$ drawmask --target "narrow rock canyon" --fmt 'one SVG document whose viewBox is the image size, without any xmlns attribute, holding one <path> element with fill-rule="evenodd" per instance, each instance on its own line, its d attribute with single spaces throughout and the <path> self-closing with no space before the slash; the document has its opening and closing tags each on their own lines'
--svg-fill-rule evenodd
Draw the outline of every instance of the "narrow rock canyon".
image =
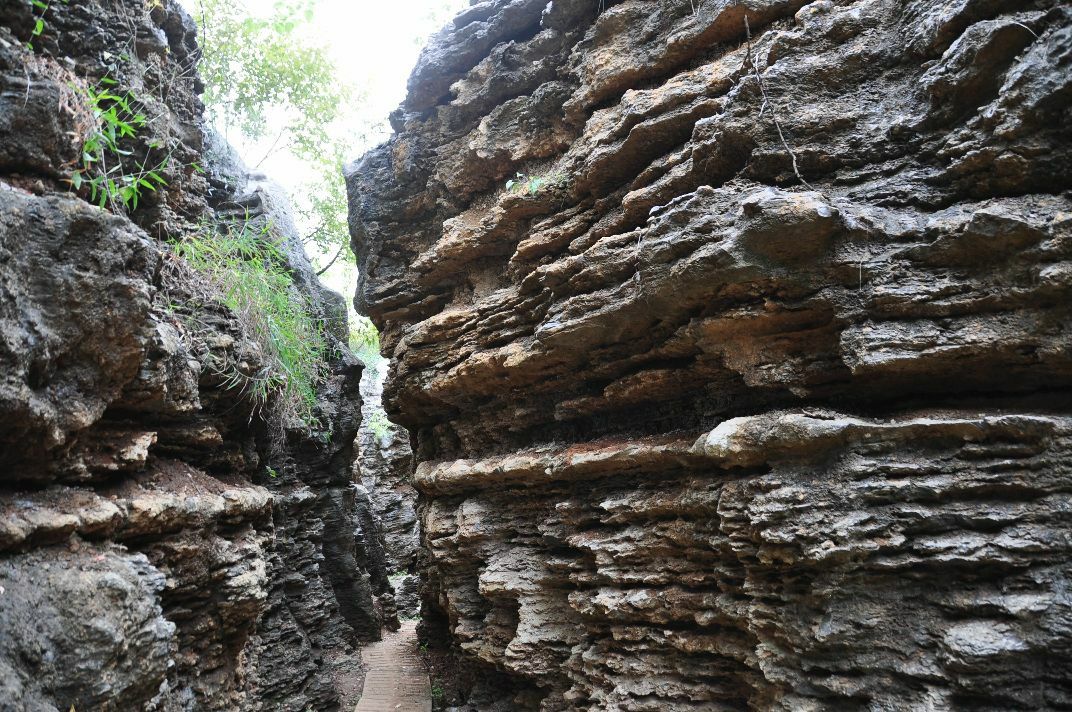
<svg viewBox="0 0 1072 712">
<path fill-rule="evenodd" d="M 369 657 L 398 653 L 423 696 L 418 654 L 432 661 L 431 697 L 455 712 L 774 710 L 1072 710 L 1072 8 L 1052 0 L 475 0 L 424 47 L 388 141 L 346 167 L 350 230 L 360 272 L 354 306 L 380 328 L 384 363 L 366 368 L 349 349 L 346 300 L 322 285 L 304 249 L 288 198 L 268 177 L 246 166 L 205 120 L 196 24 L 175 0 L 54 0 L 41 31 L 39 3 L 7 0 L 0 5 L 0 712 L 354 710 Z M 285 278 L 284 293 L 313 314 L 326 346 L 314 393 L 297 417 L 260 389 L 270 361 L 247 314 L 221 301 L 182 256 L 192 240 L 227 239 L 233 224 L 249 225 Z M 97 206 L 98 187 L 72 180 L 102 86 L 156 119 L 130 138 L 120 166 L 151 158 L 163 175 L 127 209 Z M 371 643 L 417 619 L 421 651 Z"/>
</svg>

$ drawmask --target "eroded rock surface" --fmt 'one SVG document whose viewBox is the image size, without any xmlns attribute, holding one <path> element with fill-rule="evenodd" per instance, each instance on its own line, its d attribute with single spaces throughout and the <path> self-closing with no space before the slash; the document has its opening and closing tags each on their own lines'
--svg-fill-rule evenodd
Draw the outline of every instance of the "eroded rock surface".
<svg viewBox="0 0 1072 712">
<path fill-rule="evenodd" d="M 622 2 L 487 0 L 462 13 L 424 52 L 389 142 L 349 168 L 351 229 L 363 269 L 356 302 L 381 326 L 392 369 L 384 395 L 390 416 L 413 432 L 426 555 L 424 610 L 465 661 L 490 674 L 472 693 L 470 708 L 623 710 L 778 709 L 1061 709 L 1072 705 L 1068 601 L 1072 348 L 1072 14 L 1064 3 L 1039 1 L 791 0 Z"/>
<path fill-rule="evenodd" d="M 54 2 L 32 52 L 25 46 L 40 10 L 21 0 L 0 8 L 0 711 L 109 710 L 332 710 L 348 704 L 341 679 L 359 672 L 358 643 L 380 637 L 380 623 L 355 530 L 360 512 L 350 471 L 361 414 L 359 384 L 363 367 L 348 353 L 345 303 L 318 283 L 278 190 L 234 161 L 203 124 L 193 20 L 175 3 Z M 233 219 L 249 220 L 282 252 L 296 291 L 322 321 L 333 355 L 314 410 L 320 425 L 284 420 L 265 424 L 265 408 L 245 386 L 265 365 L 263 350 L 237 315 L 212 298 L 167 243 Z M 135 210 L 101 210 L 66 184 L 91 119 L 83 90 L 107 77 L 153 118 L 138 135 L 137 158 L 167 153 L 166 185 L 146 194 Z"/>
</svg>

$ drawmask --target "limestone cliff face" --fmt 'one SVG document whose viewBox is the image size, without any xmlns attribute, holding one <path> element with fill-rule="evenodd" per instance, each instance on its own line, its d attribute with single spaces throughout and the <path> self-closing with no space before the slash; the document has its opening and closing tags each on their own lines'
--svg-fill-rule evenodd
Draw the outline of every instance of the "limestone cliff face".
<svg viewBox="0 0 1072 712">
<path fill-rule="evenodd" d="M 363 567 L 365 551 L 353 534 L 362 511 L 352 486 L 353 445 L 360 421 L 360 366 L 337 340 L 347 338 L 342 299 L 319 286 L 276 189 L 239 166 L 205 130 L 194 63 L 197 51 L 193 22 L 174 2 L 53 1 L 32 52 L 25 47 L 39 12 L 30 2 L 3 2 L 0 13 L 0 710 L 331 710 L 345 698 L 345 675 L 357 670 L 356 643 L 379 636 L 380 623 Z M 270 438 L 255 401 L 234 384 L 263 367 L 263 353 L 232 312 L 204 298 L 166 243 L 216 220 L 247 216 L 282 248 L 296 288 L 326 322 L 336 352 L 316 408 L 323 427 L 315 431 L 292 422 Z M 92 120 L 81 89 L 106 77 L 135 95 L 144 114 L 155 117 L 140 134 L 136 156 L 170 157 L 162 186 L 127 216 L 100 209 L 72 192 L 64 180 L 79 159 L 80 141 Z"/>
<path fill-rule="evenodd" d="M 465 660 L 489 673 L 470 699 L 475 709 L 695 710 L 728 709 L 1059 709 L 1072 705 L 1070 562 L 1072 478 L 1072 13 L 1064 3 L 1027 0 L 703 0 L 489 0 L 473 4 L 426 48 L 394 123 L 396 136 L 350 168 L 351 227 L 363 274 L 356 301 L 380 325 L 392 368 L 385 392 L 388 412 L 413 433 L 426 555 L 424 606 Z"/>
</svg>

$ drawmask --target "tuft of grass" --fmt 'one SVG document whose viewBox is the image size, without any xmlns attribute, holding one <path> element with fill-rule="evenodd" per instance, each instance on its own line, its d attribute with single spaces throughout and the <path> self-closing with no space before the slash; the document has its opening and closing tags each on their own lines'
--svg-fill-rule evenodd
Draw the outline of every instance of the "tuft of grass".
<svg viewBox="0 0 1072 712">
<path fill-rule="evenodd" d="M 264 356 L 264 366 L 256 374 L 231 373 L 228 377 L 228 387 L 239 388 L 262 407 L 272 401 L 272 409 L 286 422 L 296 420 L 314 428 L 317 424 L 315 413 L 317 386 L 325 373 L 328 350 L 321 324 L 302 295 L 295 289 L 282 252 L 272 241 L 269 224 L 257 229 L 248 220 L 225 225 L 222 232 L 207 228 L 173 245 L 176 254 L 209 283 L 212 295 L 237 315 L 248 336 L 258 343 Z"/>
<path fill-rule="evenodd" d="M 150 120 L 138 108 L 138 98 L 130 91 L 117 91 L 117 81 L 104 76 L 96 86 L 84 88 L 86 108 L 93 116 L 93 124 L 83 140 L 81 167 L 72 172 L 68 182 L 75 191 L 87 188 L 89 199 L 101 208 L 110 207 L 116 212 L 136 210 L 142 195 L 167 185 L 167 181 L 161 174 L 168 166 L 169 156 L 155 163 L 150 163 L 148 154 L 140 161 L 133 158 L 133 152 L 122 147 L 124 143 L 133 141 Z M 128 157 L 135 163 L 136 170 L 127 169 L 122 162 Z M 155 144 L 150 144 L 149 151 L 161 148 Z"/>
</svg>

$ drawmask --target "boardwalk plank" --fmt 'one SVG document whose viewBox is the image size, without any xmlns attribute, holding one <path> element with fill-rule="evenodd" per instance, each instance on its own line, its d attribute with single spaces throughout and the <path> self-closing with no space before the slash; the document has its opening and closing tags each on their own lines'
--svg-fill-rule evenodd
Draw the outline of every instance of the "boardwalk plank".
<svg viewBox="0 0 1072 712">
<path fill-rule="evenodd" d="M 399 631 L 389 634 L 381 641 L 368 646 L 363 652 L 363 660 L 368 669 L 365 679 L 362 696 L 354 712 L 431 712 L 431 690 L 428 676 L 417 654 L 416 622 L 406 622 Z"/>
</svg>

